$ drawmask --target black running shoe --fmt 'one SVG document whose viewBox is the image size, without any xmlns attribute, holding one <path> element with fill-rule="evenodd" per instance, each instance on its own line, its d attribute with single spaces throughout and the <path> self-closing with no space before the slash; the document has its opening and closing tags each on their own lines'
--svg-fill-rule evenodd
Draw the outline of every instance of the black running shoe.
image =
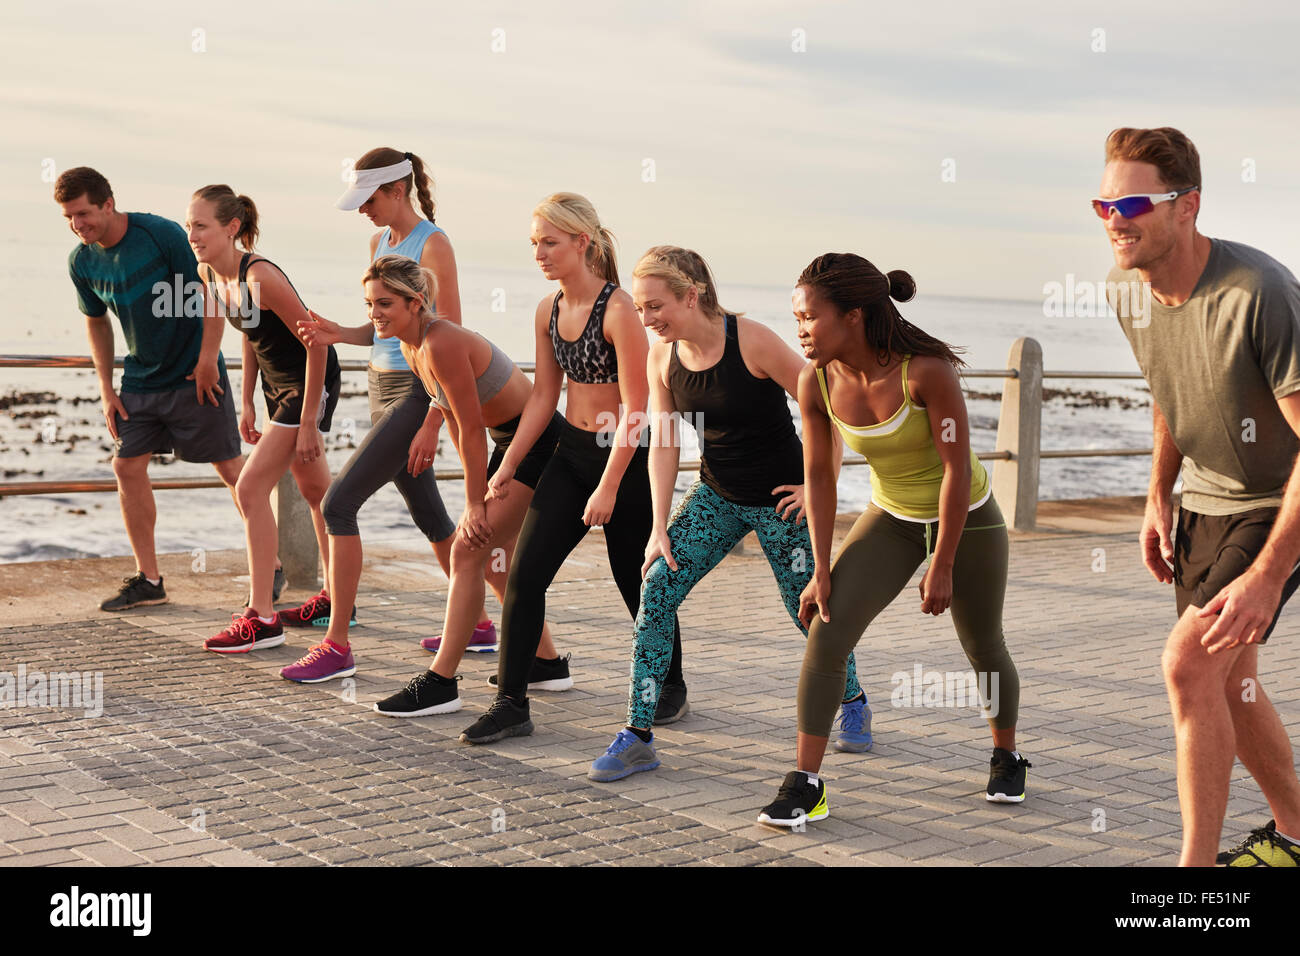
<svg viewBox="0 0 1300 956">
<path fill-rule="evenodd" d="M 804 821 L 816 821 L 826 818 L 828 814 L 825 782 L 820 780 L 815 788 L 809 783 L 807 775 L 801 771 L 792 771 L 786 775 L 779 790 L 777 799 L 762 810 L 757 818 L 759 823 L 780 827 L 793 827 Z"/>
<path fill-rule="evenodd" d="M 1232 867 L 1300 867 L 1300 845 L 1278 834 L 1274 820 L 1270 820 L 1268 824 L 1252 831 L 1248 837 L 1231 850 L 1218 854 L 1216 864 Z"/>
<path fill-rule="evenodd" d="M 375 704 L 373 710 L 383 715 L 393 717 L 416 717 L 428 715 L 450 713 L 460 710 L 462 705 L 458 692 L 459 676 L 446 683 L 431 670 L 426 670 L 410 680 L 403 690 Z"/>
<path fill-rule="evenodd" d="M 104 611 L 122 611 L 141 606 L 164 604 L 168 601 L 161 574 L 157 585 L 151 584 L 141 571 L 132 576 L 125 578 L 116 596 L 101 602 L 100 609 Z"/>
<path fill-rule="evenodd" d="M 546 661 L 535 657 L 530 668 L 527 688 L 529 692 L 542 691 L 566 691 L 574 687 L 568 664 L 572 654 L 569 654 L 552 661 Z M 492 674 L 487 682 L 493 689 L 498 687 L 497 674 Z"/>
<path fill-rule="evenodd" d="M 508 697 L 499 694 L 484 714 L 460 735 L 460 741 L 472 744 L 485 744 L 498 741 L 506 737 L 531 735 L 535 727 L 530 719 L 528 703 L 517 704 Z"/>
<path fill-rule="evenodd" d="M 1027 769 L 1033 765 L 1022 756 L 1017 760 L 1010 751 L 995 747 L 991 761 L 990 776 L 985 797 L 989 802 L 1019 803 L 1025 800 Z"/>
<path fill-rule="evenodd" d="M 682 718 L 689 710 L 686 685 L 682 683 L 666 683 L 663 687 L 656 709 L 653 724 L 657 726 L 674 723 Z"/>
</svg>

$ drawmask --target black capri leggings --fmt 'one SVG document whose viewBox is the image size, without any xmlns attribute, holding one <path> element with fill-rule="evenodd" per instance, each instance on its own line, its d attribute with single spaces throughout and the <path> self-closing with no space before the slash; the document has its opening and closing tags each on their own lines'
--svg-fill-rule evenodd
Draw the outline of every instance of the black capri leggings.
<svg viewBox="0 0 1300 956">
<path fill-rule="evenodd" d="M 539 644 L 545 616 L 545 594 L 562 564 L 589 530 L 581 519 L 588 500 L 598 485 L 611 450 L 600 443 L 611 434 L 586 432 L 563 420 L 560 441 L 541 478 L 520 532 L 510 566 L 502 623 L 498 680 L 500 692 L 517 700 L 525 699 L 529 672 Z M 641 569 L 653 519 L 648 470 L 648 446 L 640 446 L 628 464 L 619 487 L 611 520 L 603 527 L 611 570 L 630 616 L 635 620 L 640 604 Z M 680 629 L 674 618 L 674 649 L 666 683 L 682 682 Z"/>
<path fill-rule="evenodd" d="M 456 526 L 449 516 L 438 491 L 432 467 L 413 477 L 407 469 L 410 445 L 427 416 L 429 400 L 417 376 L 409 370 L 379 370 L 371 367 L 368 374 L 368 391 L 372 426 L 360 445 L 331 484 L 323 500 L 322 511 L 329 535 L 358 535 L 357 514 L 361 506 L 390 480 L 397 486 L 417 527 L 432 542 L 444 540 L 455 532 Z"/>
</svg>

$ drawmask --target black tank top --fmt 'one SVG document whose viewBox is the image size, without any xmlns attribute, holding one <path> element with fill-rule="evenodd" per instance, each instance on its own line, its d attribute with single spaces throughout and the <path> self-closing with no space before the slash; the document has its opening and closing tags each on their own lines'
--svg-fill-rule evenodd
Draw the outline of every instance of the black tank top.
<svg viewBox="0 0 1300 956">
<path fill-rule="evenodd" d="M 778 500 L 770 491 L 779 485 L 804 483 L 802 449 L 786 400 L 787 392 L 773 379 L 757 379 L 749 372 L 742 357 L 737 335 L 738 319 L 729 313 L 725 318 L 725 349 L 719 362 L 705 371 L 691 371 L 680 363 L 674 342 L 668 370 L 668 384 L 677 410 L 695 424 L 703 446 L 700 478 L 722 497 L 738 505 L 771 506 Z"/>
<path fill-rule="evenodd" d="M 253 303 L 247 280 L 247 272 L 253 262 L 265 262 L 283 273 L 275 264 L 264 258 L 253 259 L 253 253 L 245 252 L 239 265 L 238 282 L 241 299 L 240 307 L 236 312 L 220 298 L 212 268 L 207 269 L 209 286 L 220 309 L 231 325 L 250 339 L 256 355 L 264 392 L 278 395 L 301 390 L 305 384 L 307 352 L 305 346 L 278 315 L 268 308 L 257 308 Z M 341 373 L 335 349 L 329 346 L 325 382 L 335 381 Z"/>
</svg>

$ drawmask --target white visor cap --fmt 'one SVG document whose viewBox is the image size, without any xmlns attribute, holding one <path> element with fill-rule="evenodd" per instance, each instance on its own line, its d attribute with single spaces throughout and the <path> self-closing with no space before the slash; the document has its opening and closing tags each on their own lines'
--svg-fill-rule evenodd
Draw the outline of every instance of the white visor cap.
<svg viewBox="0 0 1300 956">
<path fill-rule="evenodd" d="M 390 166 L 359 170 L 354 168 L 349 171 L 349 188 L 338 200 L 336 205 L 340 210 L 351 211 L 356 210 L 370 198 L 381 185 L 401 180 L 413 172 L 412 161 L 404 159 L 398 163 Z"/>
</svg>

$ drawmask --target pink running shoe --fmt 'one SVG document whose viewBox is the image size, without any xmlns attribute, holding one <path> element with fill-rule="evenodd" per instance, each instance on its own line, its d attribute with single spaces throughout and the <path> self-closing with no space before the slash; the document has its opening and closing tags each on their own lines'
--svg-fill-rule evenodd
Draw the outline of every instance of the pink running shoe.
<svg viewBox="0 0 1300 956">
<path fill-rule="evenodd" d="M 490 620 L 475 627 L 466 650 L 472 652 L 494 652 L 498 650 L 498 640 L 496 628 Z M 421 642 L 421 647 L 426 650 L 435 653 L 439 650 L 441 642 L 441 635 L 434 637 L 424 638 Z"/>
<path fill-rule="evenodd" d="M 329 643 L 323 641 L 309 649 L 308 653 L 296 662 L 281 669 L 280 676 L 286 680 L 302 683 L 317 683 L 336 678 L 350 677 L 357 672 L 350 646 L 345 654 Z"/>
<path fill-rule="evenodd" d="M 219 653 L 243 653 L 282 645 L 285 640 L 282 629 L 278 621 L 268 624 L 261 621 L 254 610 L 250 608 L 241 615 L 232 613 L 232 623 L 228 628 L 205 641 L 204 649 Z"/>
</svg>

